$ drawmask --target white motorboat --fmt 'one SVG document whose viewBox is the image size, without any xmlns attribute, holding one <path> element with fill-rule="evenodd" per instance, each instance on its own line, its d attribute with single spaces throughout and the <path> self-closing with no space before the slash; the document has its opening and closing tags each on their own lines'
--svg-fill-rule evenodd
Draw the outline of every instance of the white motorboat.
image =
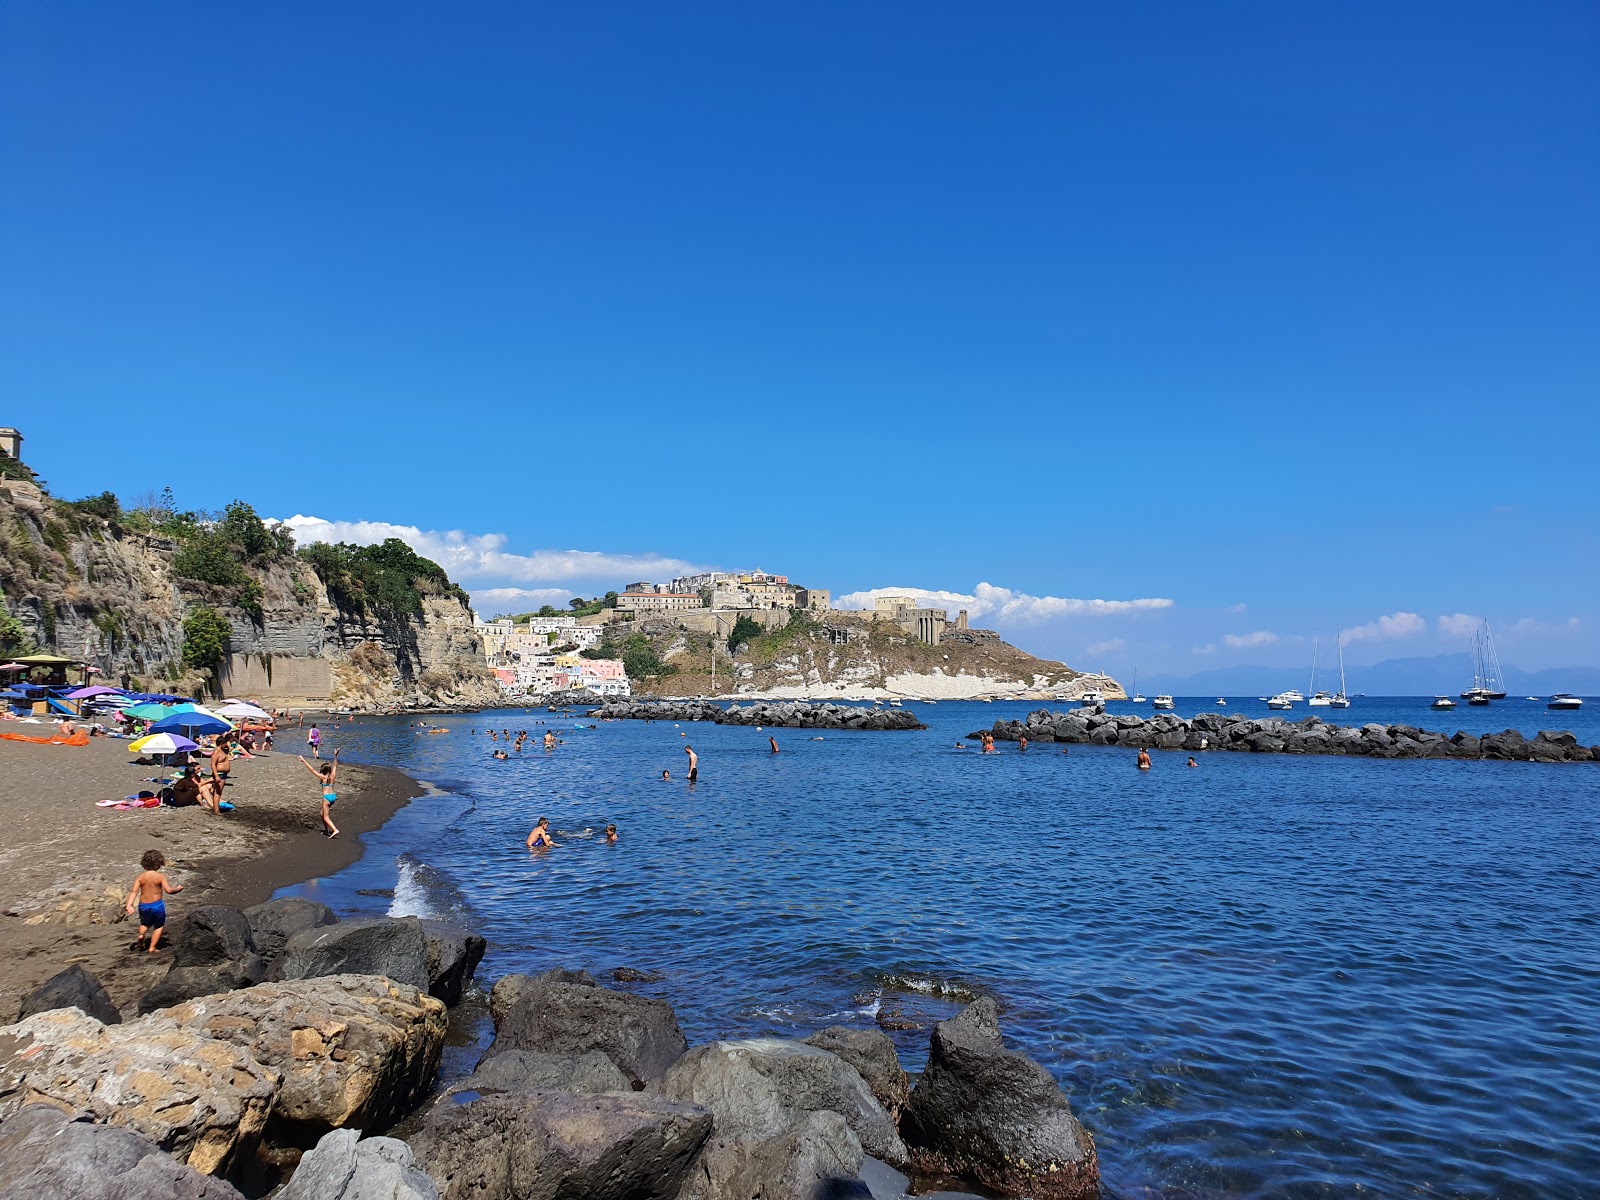
<svg viewBox="0 0 1600 1200">
<path fill-rule="evenodd" d="M 1268 709 L 1287 710 L 1292 708 L 1294 699 L 1301 698 L 1296 692 L 1293 697 L 1288 693 L 1281 693 L 1267 700 Z"/>
<path fill-rule="evenodd" d="M 1542 698 L 1535 696 L 1528 696 L 1524 698 L 1528 701 L 1537 702 Z"/>
<path fill-rule="evenodd" d="M 1216 706 L 1223 707 L 1227 706 L 1227 702 L 1225 698 L 1221 697 L 1218 697 L 1215 702 Z"/>
<path fill-rule="evenodd" d="M 1163 709 L 1170 710 L 1175 708 L 1175 700 L 1169 695 L 1157 695 L 1151 703 L 1154 709 Z"/>
<path fill-rule="evenodd" d="M 1559 693 L 1551 698 L 1547 705 L 1547 709 L 1558 710 L 1576 710 L 1581 709 L 1583 702 L 1582 698 L 1571 694 Z"/>
<path fill-rule="evenodd" d="M 1105 697 L 1103 693 L 1097 690 L 1092 689 L 1083 693 L 1078 700 L 1079 706 L 1086 707 L 1105 703 Z"/>
<path fill-rule="evenodd" d="M 1130 703 L 1141 704 L 1147 702 L 1147 698 L 1142 695 L 1136 693 L 1131 699 Z"/>
<path fill-rule="evenodd" d="M 900 698 L 890 699 L 890 707 L 903 707 L 903 703 Z"/>
<path fill-rule="evenodd" d="M 1456 707 L 1456 701 L 1447 696 L 1437 696 L 1430 707 L 1437 710 L 1452 709 Z"/>
<path fill-rule="evenodd" d="M 1326 707 L 1331 707 L 1333 702 L 1333 696 L 1329 693 L 1325 691 L 1317 691 L 1307 701 L 1308 705 L 1315 707 L 1319 706 Z"/>
<path fill-rule="evenodd" d="M 1305 697 L 1298 690 L 1292 688 L 1279 694 L 1279 698 L 1287 699 L 1291 702 L 1305 702 Z"/>
</svg>

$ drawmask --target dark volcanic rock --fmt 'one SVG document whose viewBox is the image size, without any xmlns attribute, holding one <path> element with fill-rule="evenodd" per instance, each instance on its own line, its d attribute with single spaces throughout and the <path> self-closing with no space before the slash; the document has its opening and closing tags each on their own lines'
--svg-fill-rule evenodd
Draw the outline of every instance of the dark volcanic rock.
<svg viewBox="0 0 1600 1200">
<path fill-rule="evenodd" d="M 672 1200 L 679 1195 L 712 1128 L 712 1116 L 705 1109 L 656 1096 L 630 1094 L 572 1095 L 556 1092 L 483 1096 L 464 1104 L 440 1103 L 409 1142 L 447 1200 Z"/>
<path fill-rule="evenodd" d="M 1084 1200 L 1098 1195 L 1098 1166 L 1092 1137 L 1077 1122 L 1061 1089 L 1040 1065 L 1003 1047 L 994 1000 L 985 997 L 935 1028 L 927 1066 L 902 1117 L 901 1132 L 912 1151 L 912 1163 L 923 1172 L 961 1176 L 1008 1196 L 1028 1196 L 1048 1200 Z"/>
<path fill-rule="evenodd" d="M 299 897 L 283 897 L 245 910 L 256 951 L 269 964 L 281 953 L 288 939 L 294 935 L 307 930 L 337 924 L 337 918 L 329 906 Z"/>
<path fill-rule="evenodd" d="M 48 979 L 23 999 L 18 1020 L 22 1020 L 37 1013 L 62 1008 L 76 1008 L 105 1024 L 118 1024 L 123 1019 L 106 991 L 97 979 L 80 965 L 74 964 Z"/>
<path fill-rule="evenodd" d="M 0 1200 L 241 1200 L 240 1194 L 227 1182 L 208 1176 L 168 1156 L 152 1142 L 129 1129 L 80 1119 L 49 1104 L 26 1105 L 0 1125 Z"/>
<path fill-rule="evenodd" d="M 242 964 L 224 963 L 208 966 L 173 966 L 165 976 L 143 994 L 137 1004 L 138 1014 L 145 1015 L 202 997 L 221 994 L 261 982 L 263 975 L 262 964 L 257 956 L 252 955 Z"/>
<path fill-rule="evenodd" d="M 435 920 L 424 920 L 423 924 L 430 993 L 452 1008 L 459 1003 L 466 986 L 471 982 L 486 949 L 486 940 L 481 936 Z"/>
<path fill-rule="evenodd" d="M 896 1115 L 908 1100 L 910 1092 L 910 1078 L 901 1066 L 892 1041 L 879 1030 L 852 1029 L 844 1026 L 832 1026 L 824 1029 L 805 1039 L 806 1043 L 834 1053 L 859 1072 L 880 1104 L 892 1115 Z"/>
<path fill-rule="evenodd" d="M 276 981 L 344 974 L 379 975 L 428 992 L 430 985 L 427 938 L 421 922 L 415 916 L 396 919 L 380 918 L 347 921 L 323 928 L 310 928 L 289 937 L 279 957 L 271 965 L 267 977 Z"/>
<path fill-rule="evenodd" d="M 178 967 L 212 966 L 238 961 L 256 952 L 250 924 L 244 912 L 235 908 L 219 905 L 203 905 L 192 910 L 169 929 L 167 939 L 173 947 L 172 963 Z"/>
<path fill-rule="evenodd" d="M 497 1034 L 483 1061 L 507 1050 L 528 1050 L 579 1055 L 595 1049 L 605 1053 L 637 1089 L 665 1072 L 688 1048 L 671 1007 L 666 1002 L 582 983 L 541 976 L 521 984 L 513 1002 L 503 1010 L 496 1027 Z"/>
</svg>

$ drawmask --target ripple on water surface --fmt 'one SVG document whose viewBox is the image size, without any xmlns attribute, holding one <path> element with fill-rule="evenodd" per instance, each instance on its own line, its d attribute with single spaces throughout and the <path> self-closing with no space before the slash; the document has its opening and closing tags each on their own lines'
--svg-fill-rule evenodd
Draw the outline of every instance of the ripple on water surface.
<svg viewBox="0 0 1600 1200">
<path fill-rule="evenodd" d="M 545 713 L 495 714 L 497 728 L 556 719 L 565 744 L 496 763 L 469 718 L 452 718 L 452 735 L 422 737 L 399 719 L 368 722 L 339 734 L 349 756 L 393 764 L 439 784 L 371 839 L 364 864 L 316 889 L 344 910 L 463 912 L 490 938 L 493 974 L 555 965 L 653 968 L 663 979 L 629 986 L 672 1001 L 690 1038 L 799 1033 L 834 1022 L 887 1027 L 910 1068 L 922 1065 L 929 1026 L 981 993 L 1000 999 L 1007 1035 L 1056 1073 L 1097 1140 L 1109 1192 L 1125 1197 L 1590 1196 L 1600 1175 L 1600 767 L 1207 754 L 1193 771 L 1179 754 L 1157 754 L 1155 771 L 1134 772 L 1129 751 L 1041 746 L 989 756 L 951 748 L 956 737 L 1028 706 L 943 704 L 921 711 L 928 733 L 803 735 L 779 730 L 779 756 L 755 729 L 625 722 L 582 731 Z M 560 849 L 529 855 L 522 841 L 541 814 L 559 831 Z M 702 783 L 660 782 L 663 767 L 681 775 L 686 740 L 701 754 Z M 610 820 L 622 827 L 617 846 L 593 834 Z M 393 901 L 355 892 L 390 887 Z"/>
</svg>

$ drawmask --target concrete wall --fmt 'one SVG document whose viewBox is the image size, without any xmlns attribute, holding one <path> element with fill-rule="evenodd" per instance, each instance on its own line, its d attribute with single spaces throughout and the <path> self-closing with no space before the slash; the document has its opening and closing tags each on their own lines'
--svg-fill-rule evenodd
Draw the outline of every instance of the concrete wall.
<svg viewBox="0 0 1600 1200">
<path fill-rule="evenodd" d="M 274 657 L 271 661 L 271 680 L 259 657 L 234 654 L 224 664 L 221 681 L 224 696 L 236 697 L 266 704 L 291 705 L 326 702 L 332 694 L 333 681 L 329 661 L 323 658 Z"/>
</svg>

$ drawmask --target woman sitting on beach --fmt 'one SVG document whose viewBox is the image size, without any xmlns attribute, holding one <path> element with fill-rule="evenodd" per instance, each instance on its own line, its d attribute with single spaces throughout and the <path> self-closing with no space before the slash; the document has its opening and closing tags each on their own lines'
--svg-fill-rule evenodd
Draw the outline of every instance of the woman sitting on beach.
<svg viewBox="0 0 1600 1200">
<path fill-rule="evenodd" d="M 299 756 L 302 766 L 319 781 L 322 790 L 321 801 L 321 818 L 325 827 L 325 836 L 332 838 L 339 836 L 340 832 L 331 820 L 331 809 L 337 798 L 335 787 L 338 751 L 336 748 L 331 761 L 324 762 L 317 768 L 313 768 L 303 756 Z"/>
</svg>

